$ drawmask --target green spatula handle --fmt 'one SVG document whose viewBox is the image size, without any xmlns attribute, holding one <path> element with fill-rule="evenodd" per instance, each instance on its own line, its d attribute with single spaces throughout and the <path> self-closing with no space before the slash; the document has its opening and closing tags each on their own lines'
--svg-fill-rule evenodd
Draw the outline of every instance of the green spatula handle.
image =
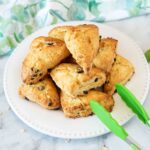
<svg viewBox="0 0 150 150">
<path fill-rule="evenodd" d="M 150 127 L 150 120 L 148 120 L 146 124 L 147 124 L 148 127 Z"/>
<path fill-rule="evenodd" d="M 123 127 L 118 124 L 118 123 L 107 110 L 96 101 L 95 100 L 91 100 L 90 102 L 90 106 L 93 112 L 107 127 L 108 128 L 116 135 L 126 142 L 127 143 L 129 144 L 132 149 L 133 150 L 141 150 L 143 149 L 139 148 L 138 144 L 131 138 L 130 137 Z"/>
<path fill-rule="evenodd" d="M 141 146 L 139 146 L 139 144 L 133 140 L 130 136 L 128 136 L 125 141 L 126 141 L 126 144 L 127 142 L 130 146 L 132 150 L 142 150 Z"/>
<path fill-rule="evenodd" d="M 137 145 L 132 144 L 131 145 L 132 150 L 142 150 L 140 149 L 136 146 Z"/>
<path fill-rule="evenodd" d="M 132 92 L 123 85 L 119 83 L 118 82 L 115 86 L 117 90 L 117 93 L 121 96 L 122 100 L 126 103 L 128 107 L 132 109 L 132 110 L 138 117 L 142 122 L 150 127 L 150 118 L 144 107 L 143 107 L 139 101 Z"/>
</svg>

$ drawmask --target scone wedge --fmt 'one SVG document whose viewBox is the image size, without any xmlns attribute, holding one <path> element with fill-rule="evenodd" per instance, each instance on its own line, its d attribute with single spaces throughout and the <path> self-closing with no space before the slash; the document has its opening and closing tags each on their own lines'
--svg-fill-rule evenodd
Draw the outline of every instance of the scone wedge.
<svg viewBox="0 0 150 150">
<path fill-rule="evenodd" d="M 103 38 L 105 39 L 101 39 L 100 42 L 100 46 L 99 51 L 94 60 L 93 63 L 95 66 L 103 70 L 107 73 L 109 73 L 112 67 L 112 65 L 114 62 L 114 60 L 116 56 L 116 50 L 118 41 L 116 39 L 110 38 Z"/>
<path fill-rule="evenodd" d="M 85 74 L 80 66 L 76 64 L 69 64 L 65 63 L 59 65 L 52 70 L 50 74 L 52 78 L 58 87 L 67 94 L 73 97 L 75 97 L 79 95 L 83 95 L 87 93 L 89 90 L 94 88 L 99 87 L 105 83 L 106 77 L 105 73 L 101 70 L 97 68 L 92 68 L 89 74 Z"/>
<path fill-rule="evenodd" d="M 132 76 L 134 72 L 134 68 L 131 62 L 130 62 L 125 58 L 119 55 L 118 56 L 117 54 L 116 59 L 114 63 L 110 72 L 107 77 L 106 82 L 104 85 L 104 92 L 105 92 L 112 95 L 115 91 L 115 84 L 117 83 L 126 84 L 129 79 L 130 81 L 130 79 Z"/>
<path fill-rule="evenodd" d="M 36 103 L 43 107 L 47 109 L 56 109 L 60 107 L 60 102 L 58 93 L 56 88 L 54 84 L 51 79 L 47 78 L 37 83 L 32 85 L 28 85 L 23 83 L 20 87 L 19 90 L 19 95 L 25 99 Z"/>
<path fill-rule="evenodd" d="M 63 41 L 64 41 L 64 37 L 66 33 L 68 30 L 73 28 L 73 26 L 60 26 L 56 27 L 49 31 L 48 36 L 59 39 Z"/>
<path fill-rule="evenodd" d="M 70 54 L 67 48 L 66 47 L 64 42 L 58 39 L 53 38 L 49 37 L 45 37 L 41 36 L 33 40 L 32 44 L 31 42 L 30 50 L 28 54 L 25 58 L 22 65 L 22 79 L 24 83 L 28 84 L 32 84 L 36 83 L 46 75 L 48 70 L 56 66 L 57 65 Z"/>
<path fill-rule="evenodd" d="M 97 26 L 95 25 L 88 24 L 84 24 L 84 25 L 75 26 L 75 27 L 67 31 L 64 38 L 66 45 L 73 57 L 76 61 L 83 69 L 85 73 L 87 73 L 91 70 L 93 62 L 93 60 L 95 57 L 98 51 L 99 47 L 99 30 Z"/>
<path fill-rule="evenodd" d="M 71 118 L 84 117 L 88 116 L 92 114 L 92 111 L 89 104 L 91 99 L 95 99 L 98 102 L 110 112 L 111 112 L 114 105 L 114 101 L 112 96 L 102 92 L 94 90 L 92 90 L 88 92 L 89 93 L 83 96 L 79 96 L 75 98 L 73 98 L 69 96 L 63 92 L 61 92 L 61 96 L 60 96 L 62 108 L 65 115 L 66 116 Z"/>
</svg>

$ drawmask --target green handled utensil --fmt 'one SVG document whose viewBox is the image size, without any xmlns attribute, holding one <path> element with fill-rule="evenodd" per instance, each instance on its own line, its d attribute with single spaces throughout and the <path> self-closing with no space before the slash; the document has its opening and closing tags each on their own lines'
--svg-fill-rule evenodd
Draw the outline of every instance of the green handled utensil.
<svg viewBox="0 0 150 150">
<path fill-rule="evenodd" d="M 131 138 L 122 126 L 121 127 L 118 123 L 111 115 L 106 109 L 97 102 L 95 100 L 91 100 L 90 102 L 90 106 L 92 110 L 101 121 L 116 135 L 119 137 L 131 146 L 132 150 L 143 150 L 139 147 L 141 146 L 137 146 L 138 144 L 132 139 Z"/>
<path fill-rule="evenodd" d="M 150 118 L 144 108 L 140 103 L 137 98 L 133 95 L 131 91 L 129 91 L 126 87 L 119 83 L 118 82 L 115 86 L 117 90 L 117 92 L 125 103 L 127 104 L 127 106 L 131 108 L 133 112 L 137 115 L 140 120 L 149 127 L 150 127 Z"/>
</svg>

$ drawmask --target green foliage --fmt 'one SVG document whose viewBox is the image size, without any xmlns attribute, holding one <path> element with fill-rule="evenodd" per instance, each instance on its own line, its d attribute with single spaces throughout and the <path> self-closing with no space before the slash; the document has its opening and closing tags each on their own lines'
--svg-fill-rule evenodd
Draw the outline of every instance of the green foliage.
<svg viewBox="0 0 150 150">
<path fill-rule="evenodd" d="M 105 8 L 107 11 L 111 5 L 113 7 L 111 7 L 115 12 L 115 9 L 120 9 L 124 11 L 128 14 L 127 18 L 128 17 L 136 16 L 141 14 L 141 12 L 147 12 L 146 9 L 148 6 L 148 0 L 125 0 L 123 3 L 121 0 L 117 1 L 111 1 L 108 3 L 103 0 L 70 0 L 69 3 L 64 3 L 64 1 L 58 0 L 31 0 L 25 1 L 28 3 L 22 3 L 21 5 L 19 1 L 4 0 L 0 0 L 0 4 L 7 7 L 8 6 L 5 16 L 5 18 L 1 12 L 0 21 L 0 55 L 4 53 L 8 53 L 8 51 L 12 51 L 13 47 L 15 47 L 16 43 L 20 42 L 27 36 L 37 29 L 45 26 L 48 25 L 48 20 L 50 25 L 51 24 L 55 24 L 59 21 L 78 20 L 87 20 L 97 22 L 102 22 L 106 21 L 106 17 L 104 12 L 102 17 L 102 15 L 101 11 L 105 11 Z M 118 13 L 118 18 L 122 19 L 122 15 Z M 50 7 L 52 2 L 54 4 L 53 8 Z M 11 6 L 7 5 L 11 1 L 10 5 Z M 6 44 L 5 46 L 3 45 Z M 146 56 L 147 58 L 147 53 Z M 148 59 L 149 61 L 149 56 Z"/>
<path fill-rule="evenodd" d="M 16 46 L 14 40 L 13 41 L 12 37 L 8 36 L 4 37 L 1 37 L 0 40 L 0 55 L 3 55 L 13 50 L 15 47 Z"/>
<path fill-rule="evenodd" d="M 127 8 L 131 16 L 135 16 L 139 15 L 139 14 L 141 10 L 142 0 L 126 0 Z"/>
<path fill-rule="evenodd" d="M 12 19 L 13 19 L 20 22 L 25 23 L 27 23 L 29 20 L 29 15 L 27 11 L 23 5 L 17 4 L 19 5 L 14 5 L 11 10 Z"/>
<path fill-rule="evenodd" d="M 78 5 L 78 6 L 83 8 L 86 9 L 88 8 L 88 0 L 73 0 L 73 4 Z"/>
<path fill-rule="evenodd" d="M 105 18 L 101 16 L 102 17 L 97 17 L 91 20 L 91 21 L 101 23 L 105 21 Z"/>
<path fill-rule="evenodd" d="M 99 16 L 100 12 L 98 8 L 98 6 L 102 3 L 98 3 L 94 0 L 90 0 L 89 5 L 89 9 L 91 13 L 95 16 Z"/>
<path fill-rule="evenodd" d="M 145 56 L 147 60 L 148 63 L 150 63 L 150 49 L 145 52 Z"/>
<path fill-rule="evenodd" d="M 69 19 L 70 20 L 84 20 L 85 19 L 85 15 L 83 7 L 82 7 L 77 3 L 73 3 L 69 8 L 68 13 L 67 11 L 67 15 Z"/>
<path fill-rule="evenodd" d="M 12 23 L 11 19 L 7 19 L 7 18 L 0 17 L 0 32 L 2 32 L 2 33 L 7 30 L 7 28 L 11 23 L 12 25 Z"/>
<path fill-rule="evenodd" d="M 24 31 L 26 35 L 28 35 L 32 33 L 33 31 L 33 26 L 29 25 L 25 25 L 25 29 L 24 30 L 26 31 Z"/>
<path fill-rule="evenodd" d="M 51 15 L 56 17 L 63 21 L 66 21 L 59 12 L 58 10 L 50 9 L 49 12 Z"/>
<path fill-rule="evenodd" d="M 58 21 L 56 16 L 53 16 L 52 19 L 51 25 L 58 23 L 56 22 Z"/>
</svg>

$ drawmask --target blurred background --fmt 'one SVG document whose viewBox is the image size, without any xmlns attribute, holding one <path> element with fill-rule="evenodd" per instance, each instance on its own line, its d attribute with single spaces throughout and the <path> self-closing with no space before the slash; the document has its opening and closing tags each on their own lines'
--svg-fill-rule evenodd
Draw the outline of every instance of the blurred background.
<svg viewBox="0 0 150 150">
<path fill-rule="evenodd" d="M 39 28 L 50 25 L 58 23 L 58 22 L 74 20 L 86 20 L 98 22 L 102 23 L 103 22 L 108 22 L 117 20 L 121 20 L 134 17 L 148 14 L 150 11 L 150 0 L 0 0 L 0 55 L 4 55 L 12 51 L 16 46 L 19 43 L 27 36 Z"/>
</svg>

